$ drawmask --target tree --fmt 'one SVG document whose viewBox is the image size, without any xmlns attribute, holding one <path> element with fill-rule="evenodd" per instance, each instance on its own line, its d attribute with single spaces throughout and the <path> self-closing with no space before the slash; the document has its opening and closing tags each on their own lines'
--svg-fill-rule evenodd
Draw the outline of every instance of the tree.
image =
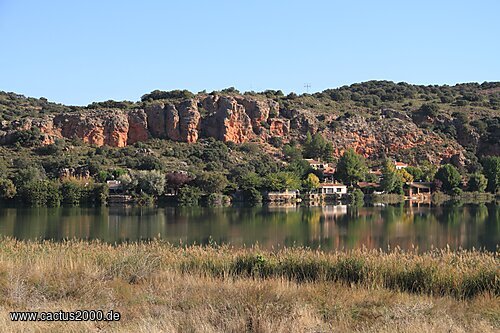
<svg viewBox="0 0 500 333">
<path fill-rule="evenodd" d="M 243 198 L 245 202 L 253 205 L 262 202 L 262 195 L 258 189 L 262 187 L 262 178 L 258 176 L 255 172 L 250 172 L 243 175 L 237 180 L 239 189 L 242 191 Z"/>
<path fill-rule="evenodd" d="M 364 203 L 364 194 L 360 189 L 356 188 L 355 190 L 350 193 L 350 204 L 354 206 L 362 206 Z"/>
<path fill-rule="evenodd" d="M 271 174 L 267 176 L 265 181 L 266 187 L 269 191 L 276 191 L 293 190 L 299 188 L 301 184 L 300 179 L 294 173 L 290 172 L 279 172 L 277 173 Z"/>
<path fill-rule="evenodd" d="M 470 175 L 468 183 L 468 191 L 476 192 L 484 192 L 487 186 L 488 180 L 483 174 L 477 173 L 474 174 Z"/>
<path fill-rule="evenodd" d="M 201 190 L 207 194 L 217 193 L 221 193 L 226 187 L 229 183 L 225 175 L 220 172 L 207 171 L 202 173 L 196 180 L 196 182 Z"/>
<path fill-rule="evenodd" d="M 401 170 L 396 170 L 396 172 L 403 182 L 409 182 L 409 183 L 413 182 L 414 178 L 412 174 L 411 174 L 405 169 L 399 169 Z"/>
<path fill-rule="evenodd" d="M 60 206 L 61 196 L 58 183 L 45 180 L 33 180 L 29 182 L 24 184 L 20 191 L 21 199 L 26 203 L 32 206 Z"/>
<path fill-rule="evenodd" d="M 434 177 L 442 182 L 442 189 L 445 191 L 451 192 L 454 188 L 458 188 L 460 184 L 462 179 L 460 174 L 454 166 L 450 164 L 446 164 L 439 168 L 439 169 Z"/>
<path fill-rule="evenodd" d="M 483 159 L 482 163 L 483 167 L 483 172 L 487 179 L 488 180 L 487 189 L 489 192 L 496 193 L 500 190 L 500 156 L 490 156 Z"/>
<path fill-rule="evenodd" d="M 360 181 L 363 180 L 365 175 L 368 171 L 364 158 L 360 155 L 356 153 L 353 149 L 349 149 L 344 152 L 337 165 L 335 176 L 339 180 L 351 185 Z"/>
<path fill-rule="evenodd" d="M 439 109 L 438 105 L 434 103 L 430 104 L 426 103 L 421 106 L 419 110 L 423 115 L 430 117 L 436 117 L 438 114 Z"/>
<path fill-rule="evenodd" d="M 126 191 L 133 191 L 137 188 L 138 182 L 137 178 L 135 177 L 133 177 L 129 174 L 124 174 L 118 177 L 118 181 L 120 181 L 122 188 Z"/>
<path fill-rule="evenodd" d="M 81 200 L 84 195 L 83 190 L 84 190 L 77 181 L 69 180 L 64 180 L 61 185 L 62 199 L 65 204 L 75 205 L 79 205 Z"/>
<path fill-rule="evenodd" d="M 431 182 L 434 180 L 437 169 L 436 165 L 433 164 L 426 160 L 421 164 L 421 166 L 420 167 L 423 173 L 421 181 Z M 417 179 L 416 177 L 413 178 Z"/>
<path fill-rule="evenodd" d="M 293 162 L 291 161 L 301 160 L 302 158 L 302 154 L 300 150 L 293 146 L 289 145 L 285 145 L 283 148 L 283 153 L 287 159 L 288 161 Z"/>
<path fill-rule="evenodd" d="M 182 187 L 179 190 L 177 198 L 179 205 L 184 206 L 197 206 L 201 197 L 201 193 L 200 188 L 192 186 L 186 185 Z"/>
<path fill-rule="evenodd" d="M 419 167 L 408 166 L 405 170 L 410 174 L 411 174 L 414 180 L 419 181 L 425 181 L 424 178 L 424 174 L 423 170 Z"/>
<path fill-rule="evenodd" d="M 150 195 L 159 196 L 163 194 L 165 189 L 165 183 L 166 183 L 164 175 L 160 171 L 154 170 L 149 171 L 137 171 L 134 175 L 137 180 L 137 185 L 138 189 Z"/>
<path fill-rule="evenodd" d="M 17 192 L 14 183 L 9 179 L 2 179 L 4 178 L 0 179 L 0 198 L 1 198 L 6 200 L 14 198 Z"/>
<path fill-rule="evenodd" d="M 333 157 L 333 145 L 331 142 L 327 142 L 318 131 L 313 138 L 309 132 L 308 132 L 305 139 L 304 144 L 303 155 L 308 158 L 320 158 L 326 161 L 332 161 Z"/>
<path fill-rule="evenodd" d="M 397 175 L 395 166 L 392 160 L 388 159 L 384 162 L 384 165 L 382 169 L 382 176 L 381 187 L 384 192 L 389 193 L 394 193 L 396 190 L 397 185 L 398 185 L 402 182 L 398 182 L 398 175 Z"/>
<path fill-rule="evenodd" d="M 309 192 L 313 190 L 318 188 L 320 184 L 320 180 L 319 179 L 315 174 L 311 173 L 310 173 L 305 180 L 302 181 L 302 185 L 305 190 Z"/>
<path fill-rule="evenodd" d="M 166 180 L 168 187 L 172 188 L 176 190 L 188 183 L 191 179 L 191 178 L 187 173 L 175 172 L 171 172 L 166 174 Z"/>
</svg>

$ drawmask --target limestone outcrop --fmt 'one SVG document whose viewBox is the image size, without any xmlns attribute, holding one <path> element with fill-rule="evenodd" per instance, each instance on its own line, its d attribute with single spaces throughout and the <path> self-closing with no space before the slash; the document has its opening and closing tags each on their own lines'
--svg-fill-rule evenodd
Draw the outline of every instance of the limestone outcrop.
<svg viewBox="0 0 500 333">
<path fill-rule="evenodd" d="M 84 109 L 77 112 L 68 112 L 37 118 L 26 118 L 10 121 L 3 121 L 0 125 L 0 144 L 11 143 L 16 140 L 16 133 L 37 128 L 43 136 L 43 144 L 53 143 L 58 138 L 79 138 L 86 143 L 99 146 L 105 145 L 121 147 L 154 138 L 191 143 L 197 142 L 201 138 L 211 137 L 226 142 L 242 143 L 252 141 L 267 143 L 274 137 L 279 137 L 283 143 L 302 140 L 308 132 L 314 133 L 319 132 L 334 145 L 334 157 L 339 157 L 347 148 L 352 148 L 366 157 L 380 158 L 386 155 L 395 157 L 404 156 L 415 160 L 426 159 L 435 163 L 453 158 L 464 159 L 464 144 L 476 144 L 479 139 L 475 133 L 462 130 L 459 136 L 459 142 L 447 140 L 433 132 L 421 127 L 404 112 L 390 109 L 382 109 L 379 114 L 369 117 L 354 114 L 339 116 L 332 112 L 319 113 L 315 110 L 306 108 L 280 108 L 276 101 L 262 96 L 253 96 L 233 94 L 200 94 L 193 98 L 149 101 L 134 109 Z"/>
</svg>

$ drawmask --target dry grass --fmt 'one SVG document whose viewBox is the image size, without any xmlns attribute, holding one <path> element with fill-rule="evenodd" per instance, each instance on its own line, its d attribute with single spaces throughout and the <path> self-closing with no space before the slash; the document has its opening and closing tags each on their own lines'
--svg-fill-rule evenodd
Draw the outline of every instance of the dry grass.
<svg viewBox="0 0 500 333">
<path fill-rule="evenodd" d="M 289 249 L 275 253 L 254 249 L 206 248 L 200 247 L 176 248 L 159 242 L 111 246 L 105 244 L 80 242 L 52 243 L 18 242 L 6 239 L 0 241 L 0 325 L 2 332 L 329 332 L 497 332 L 500 328 L 499 253 L 436 251 L 424 254 L 395 251 L 388 253 L 362 250 L 327 254 L 300 249 Z M 11 322 L 7 312 L 14 310 L 67 311 L 82 308 L 121 311 L 122 321 L 115 323 L 82 322 L 30 323 Z"/>
</svg>

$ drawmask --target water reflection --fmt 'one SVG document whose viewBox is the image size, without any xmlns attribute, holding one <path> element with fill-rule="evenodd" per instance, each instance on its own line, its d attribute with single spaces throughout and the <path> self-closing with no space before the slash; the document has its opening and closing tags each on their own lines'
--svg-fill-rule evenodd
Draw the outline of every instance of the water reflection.
<svg viewBox="0 0 500 333">
<path fill-rule="evenodd" d="M 257 243 L 266 248 L 297 245 L 325 249 L 377 248 L 398 247 L 406 249 L 416 246 L 423 250 L 433 247 L 470 248 L 483 248 L 495 250 L 500 241 L 500 209 L 496 204 L 433 207 L 425 206 L 397 206 L 352 208 L 344 206 L 302 207 L 220 208 L 124 208 L 120 207 L 88 208 L 71 207 L 49 208 L 0 208 L 0 234 L 21 239 L 50 239 L 59 240 L 68 238 L 99 239 L 109 243 L 160 238 L 173 243 L 205 244 L 212 240 L 218 243 L 230 243 L 235 246 L 250 246 Z"/>
</svg>

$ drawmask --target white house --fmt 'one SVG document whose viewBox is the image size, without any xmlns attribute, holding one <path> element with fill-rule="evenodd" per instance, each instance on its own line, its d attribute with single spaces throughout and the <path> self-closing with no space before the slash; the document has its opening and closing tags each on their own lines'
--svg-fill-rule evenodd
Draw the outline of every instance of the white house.
<svg viewBox="0 0 500 333">
<path fill-rule="evenodd" d="M 310 159 L 305 159 L 314 170 L 324 170 L 328 168 L 329 166 L 329 164 L 325 162 L 322 162 L 318 160 Z"/>
<path fill-rule="evenodd" d="M 343 184 L 339 183 L 322 183 L 318 188 L 318 193 L 328 195 L 335 195 L 342 196 L 347 195 L 347 186 Z"/>
<path fill-rule="evenodd" d="M 399 162 L 395 161 L 394 164 L 397 170 L 400 170 L 408 167 L 408 164 L 401 162 Z"/>
</svg>

